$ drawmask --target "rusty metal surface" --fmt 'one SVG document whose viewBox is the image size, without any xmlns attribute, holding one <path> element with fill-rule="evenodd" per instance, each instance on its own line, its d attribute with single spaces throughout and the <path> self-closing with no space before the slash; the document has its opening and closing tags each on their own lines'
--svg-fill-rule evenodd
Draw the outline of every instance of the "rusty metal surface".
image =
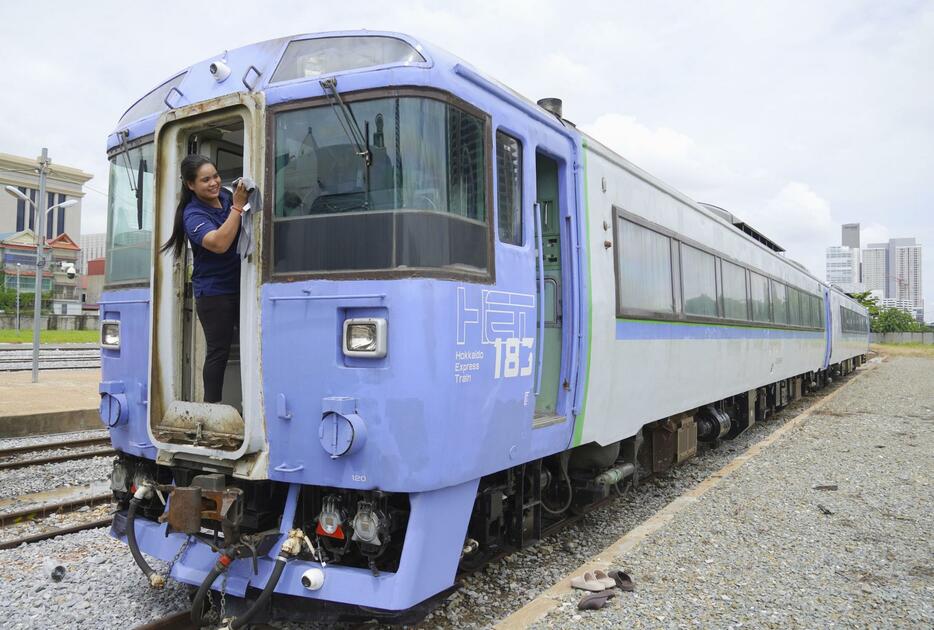
<svg viewBox="0 0 934 630">
<path fill-rule="evenodd" d="M 169 497 L 169 508 L 167 514 L 160 516 L 159 521 L 168 523 L 173 530 L 189 534 L 199 533 L 201 524 L 202 502 L 201 489 L 196 487 L 178 487 L 173 490 Z"/>
<path fill-rule="evenodd" d="M 237 527 L 242 519 L 242 504 L 239 500 L 244 492 L 238 488 L 226 488 L 222 490 L 208 490 L 197 486 L 175 487 L 169 495 L 169 510 L 159 518 L 159 522 L 167 522 L 173 530 L 189 534 L 196 534 L 201 531 L 202 520 L 218 521 L 229 527 Z"/>
<path fill-rule="evenodd" d="M 244 438 L 244 422 L 238 411 L 229 405 L 180 401 L 176 400 L 171 402 L 161 421 L 153 426 L 154 435 L 160 440 L 168 443 L 187 444 L 223 450 L 236 450 L 242 445 Z"/>
<path fill-rule="evenodd" d="M 697 449 L 697 427 L 692 416 L 685 416 L 676 421 L 678 427 L 677 432 L 677 452 L 676 463 L 681 463 L 696 455 Z"/>
</svg>

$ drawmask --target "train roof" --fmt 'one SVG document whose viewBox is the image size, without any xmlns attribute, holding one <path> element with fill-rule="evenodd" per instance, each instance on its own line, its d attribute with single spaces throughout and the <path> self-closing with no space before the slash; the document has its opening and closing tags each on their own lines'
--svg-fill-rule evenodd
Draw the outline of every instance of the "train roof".
<svg viewBox="0 0 934 630">
<path fill-rule="evenodd" d="M 158 117 L 168 110 L 234 93 L 266 92 L 270 89 L 319 82 L 321 78 L 347 74 L 399 68 L 428 69 L 438 66 L 445 68 L 466 67 L 479 75 L 483 75 L 461 59 L 439 47 L 400 32 L 361 30 L 350 30 L 302 34 L 269 40 L 225 51 L 175 72 L 134 103 L 121 117 L 108 139 L 107 150 L 112 150 L 123 143 L 153 133 Z M 229 76 L 218 81 L 211 71 L 211 65 L 221 61 L 230 68 Z M 357 55 L 332 55 L 348 38 L 356 39 L 353 48 Z M 373 38 L 373 45 L 360 50 L 360 38 Z M 509 89 L 485 76 L 482 77 L 505 91 Z M 333 63 L 338 58 L 344 63 Z M 296 54 L 304 50 L 305 56 Z"/>
<path fill-rule="evenodd" d="M 696 210 L 735 228 L 762 247 L 777 255 L 785 251 L 782 247 L 730 213 L 718 207 L 697 202 L 638 167 L 562 118 L 497 80 L 479 71 L 460 58 L 440 47 L 401 32 L 360 29 L 300 34 L 268 40 L 225 51 L 174 73 L 133 104 L 121 117 L 114 131 L 108 138 L 107 150 L 111 151 L 126 142 L 151 134 L 159 117 L 167 110 L 239 92 L 247 93 L 298 84 L 317 83 L 322 77 L 399 68 L 430 69 L 438 65 L 463 75 L 474 75 L 507 100 L 518 101 L 542 114 L 539 118 L 578 135 L 611 155 L 644 180 L 686 202 Z M 370 38 L 382 40 L 368 59 L 366 53 L 339 67 L 322 62 L 320 67 L 305 68 L 303 72 L 283 69 L 284 63 L 297 60 L 293 53 L 298 47 L 314 48 L 317 42 L 338 40 L 344 38 Z M 230 68 L 229 76 L 218 82 L 210 67 L 220 60 Z M 782 259 L 822 285 L 828 286 L 800 264 L 782 255 Z"/>
</svg>

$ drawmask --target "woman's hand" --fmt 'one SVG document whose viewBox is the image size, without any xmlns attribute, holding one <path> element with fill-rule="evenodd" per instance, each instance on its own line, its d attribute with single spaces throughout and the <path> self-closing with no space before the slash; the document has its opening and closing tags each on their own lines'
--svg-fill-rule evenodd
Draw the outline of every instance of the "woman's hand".
<svg viewBox="0 0 934 630">
<path fill-rule="evenodd" d="M 249 192 L 244 185 L 242 179 L 238 181 L 238 182 L 233 194 L 233 199 L 232 203 L 233 207 L 237 208 L 242 210 L 249 199 Z"/>
</svg>

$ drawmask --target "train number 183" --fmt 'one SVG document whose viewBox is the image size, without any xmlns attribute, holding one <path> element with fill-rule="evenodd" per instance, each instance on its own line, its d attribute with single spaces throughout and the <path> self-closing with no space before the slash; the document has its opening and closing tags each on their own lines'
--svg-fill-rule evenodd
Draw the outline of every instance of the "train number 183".
<svg viewBox="0 0 934 630">
<path fill-rule="evenodd" d="M 530 337 L 512 337 L 508 338 L 498 338 L 494 340 L 495 356 L 494 378 L 510 378 L 520 376 L 531 376 L 533 369 L 533 354 L 534 338 Z M 521 355 L 527 355 L 527 360 L 523 363 Z"/>
</svg>

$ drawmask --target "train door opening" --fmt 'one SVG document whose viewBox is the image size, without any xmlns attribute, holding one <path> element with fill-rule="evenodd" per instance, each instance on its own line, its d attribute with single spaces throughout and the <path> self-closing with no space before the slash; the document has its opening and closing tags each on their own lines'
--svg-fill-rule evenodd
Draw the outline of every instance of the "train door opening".
<svg viewBox="0 0 934 630">
<path fill-rule="evenodd" d="M 232 182 L 244 173 L 243 151 L 244 127 L 242 119 L 238 117 L 225 121 L 215 122 L 205 128 L 195 130 L 188 135 L 186 146 L 186 155 L 199 154 L 209 158 L 216 165 L 222 186 L 232 190 Z M 197 317 L 192 281 L 193 259 L 190 244 L 185 248 L 183 300 L 182 305 L 182 400 L 201 403 L 204 399 L 202 371 L 206 354 L 206 344 L 202 326 Z M 242 415 L 242 397 L 240 355 L 240 331 L 239 324 L 235 330 L 224 378 L 221 403 L 235 407 Z"/>
<path fill-rule="evenodd" d="M 562 353 L 563 324 L 562 307 L 562 269 L 559 191 L 559 166 L 557 161 L 540 153 L 536 153 L 536 208 L 539 213 L 542 251 L 537 259 L 543 262 L 541 269 L 537 261 L 537 278 L 544 276 L 544 295 L 539 296 L 538 304 L 544 309 L 544 330 L 539 331 L 543 346 L 541 367 L 539 395 L 536 399 L 535 427 L 546 426 L 557 420 L 557 403 L 560 384 L 560 373 Z"/>
<path fill-rule="evenodd" d="M 256 426 L 258 418 L 254 382 L 242 377 L 240 356 L 246 355 L 246 364 L 253 365 L 258 346 L 253 336 L 244 334 L 243 325 L 236 328 L 225 373 L 221 400 L 216 404 L 204 404 L 203 368 L 207 349 L 202 325 L 197 316 L 197 301 L 192 286 L 193 256 L 187 240 L 178 260 L 169 252 L 155 255 L 152 280 L 151 365 L 149 391 L 150 438 L 160 450 L 174 444 L 171 451 L 205 453 L 221 459 L 238 457 L 261 447 L 261 427 Z M 261 165 L 251 163 L 255 156 L 251 146 L 254 112 L 250 106 L 232 102 L 231 107 L 205 113 L 197 110 L 191 116 L 179 115 L 162 123 L 156 132 L 156 208 L 154 241 L 160 245 L 172 234 L 178 201 L 184 184 L 180 177 L 180 164 L 187 155 L 199 154 L 209 158 L 216 164 L 224 186 L 229 188 L 232 180 L 250 171 L 259 172 Z M 253 320 L 256 316 L 255 295 L 246 289 L 240 296 L 240 322 Z M 248 260 L 241 263 L 240 287 L 252 287 L 259 271 Z"/>
</svg>

